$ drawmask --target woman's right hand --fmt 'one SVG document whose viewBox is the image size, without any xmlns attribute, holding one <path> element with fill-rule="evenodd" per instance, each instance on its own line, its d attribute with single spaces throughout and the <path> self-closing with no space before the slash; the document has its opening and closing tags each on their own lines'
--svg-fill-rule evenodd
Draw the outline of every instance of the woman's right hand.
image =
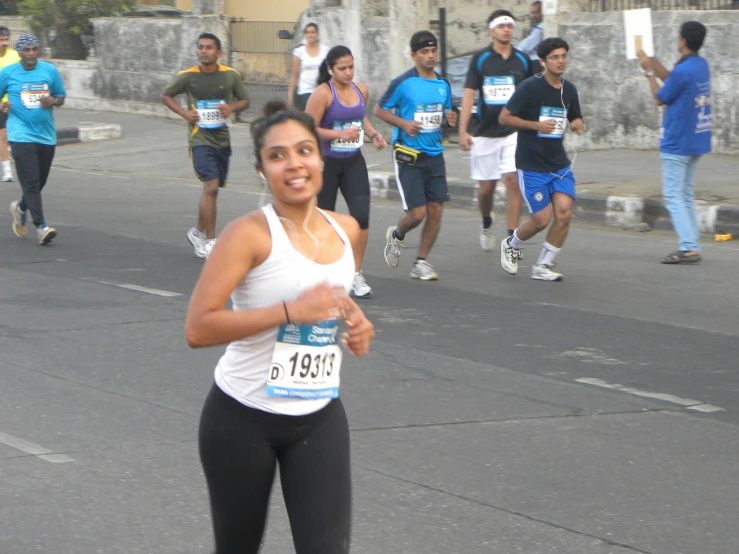
<svg viewBox="0 0 739 554">
<path fill-rule="evenodd" d="M 353 127 L 352 128 L 346 129 L 340 132 L 341 134 L 341 139 L 351 141 L 355 141 L 359 138 L 361 129 Z"/>
<path fill-rule="evenodd" d="M 322 283 L 303 292 L 295 301 L 289 302 L 286 305 L 290 321 L 298 323 L 312 323 L 329 319 L 344 319 L 349 306 L 348 297 L 344 288 L 326 283 Z"/>
</svg>

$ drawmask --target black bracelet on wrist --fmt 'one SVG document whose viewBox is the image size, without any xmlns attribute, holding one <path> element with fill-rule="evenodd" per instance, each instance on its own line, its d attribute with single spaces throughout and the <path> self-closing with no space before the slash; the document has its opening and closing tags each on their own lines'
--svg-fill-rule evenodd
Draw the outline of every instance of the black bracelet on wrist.
<svg viewBox="0 0 739 554">
<path fill-rule="evenodd" d="M 292 324 L 292 322 L 290 319 L 287 307 L 285 301 L 283 301 L 283 306 L 286 317 L 286 323 L 288 324 Z"/>
</svg>

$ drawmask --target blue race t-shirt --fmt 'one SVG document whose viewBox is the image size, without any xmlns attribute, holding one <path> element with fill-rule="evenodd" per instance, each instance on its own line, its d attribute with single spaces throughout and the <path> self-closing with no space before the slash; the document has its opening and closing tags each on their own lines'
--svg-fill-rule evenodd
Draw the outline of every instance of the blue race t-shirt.
<svg viewBox="0 0 739 554">
<path fill-rule="evenodd" d="M 443 151 L 441 125 L 445 114 L 444 109 L 451 110 L 451 88 L 448 82 L 436 74 L 436 79 L 427 79 L 419 75 L 418 71 L 415 67 L 393 80 L 379 102 L 380 108 L 387 110 L 395 110 L 395 115 L 403 119 L 418 121 L 421 125 L 421 130 L 416 136 L 412 137 L 397 127 L 393 130 L 392 144 L 399 143 L 419 151 L 430 156 L 439 156 Z"/>
<path fill-rule="evenodd" d="M 7 92 L 9 99 L 12 103 L 7 122 L 8 140 L 12 142 L 35 143 L 50 145 L 55 145 L 57 141 L 52 108 L 44 108 L 40 101 L 44 96 L 65 97 L 66 93 L 59 72 L 55 66 L 47 62 L 37 61 L 36 68 L 27 71 L 20 62 L 7 66 L 0 71 L 0 97 Z"/>
<path fill-rule="evenodd" d="M 708 64 L 704 58 L 695 55 L 684 57 L 673 70 L 657 94 L 660 100 L 667 106 L 663 120 L 661 151 L 670 154 L 688 156 L 702 155 L 711 151 L 712 120 L 710 90 L 710 73 Z"/>
</svg>

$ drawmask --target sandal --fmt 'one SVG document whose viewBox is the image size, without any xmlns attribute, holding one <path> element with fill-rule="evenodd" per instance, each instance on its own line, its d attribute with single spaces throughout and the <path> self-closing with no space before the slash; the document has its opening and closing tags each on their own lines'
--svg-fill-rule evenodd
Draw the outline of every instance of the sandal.
<svg viewBox="0 0 739 554">
<path fill-rule="evenodd" d="M 661 263 L 666 264 L 693 264 L 697 263 L 701 261 L 701 257 L 699 254 L 693 255 L 689 255 L 684 251 L 678 251 L 680 250 L 667 254 L 662 258 Z"/>
</svg>

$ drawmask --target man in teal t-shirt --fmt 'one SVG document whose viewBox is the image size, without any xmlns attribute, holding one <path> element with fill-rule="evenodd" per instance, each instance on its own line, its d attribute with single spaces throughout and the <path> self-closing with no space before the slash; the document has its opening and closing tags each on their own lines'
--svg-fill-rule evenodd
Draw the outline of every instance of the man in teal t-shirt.
<svg viewBox="0 0 739 554">
<path fill-rule="evenodd" d="M 13 232 L 20 237 L 27 236 L 26 211 L 30 211 L 32 220 L 37 229 L 39 244 L 46 245 L 57 236 L 57 231 L 46 224 L 42 205 L 41 192 L 46 183 L 54 156 L 56 143 L 56 131 L 52 111 L 53 107 L 63 105 L 66 94 L 61 78 L 55 66 L 38 60 L 39 43 L 35 35 L 23 34 L 16 40 L 16 49 L 21 57 L 21 62 L 9 66 L 0 71 L 0 97 L 8 93 L 8 101 L 2 103 L 1 110 L 8 115 L 8 138 L 22 190 L 22 199 L 10 203 L 10 209 L 13 219 Z"/>
</svg>

